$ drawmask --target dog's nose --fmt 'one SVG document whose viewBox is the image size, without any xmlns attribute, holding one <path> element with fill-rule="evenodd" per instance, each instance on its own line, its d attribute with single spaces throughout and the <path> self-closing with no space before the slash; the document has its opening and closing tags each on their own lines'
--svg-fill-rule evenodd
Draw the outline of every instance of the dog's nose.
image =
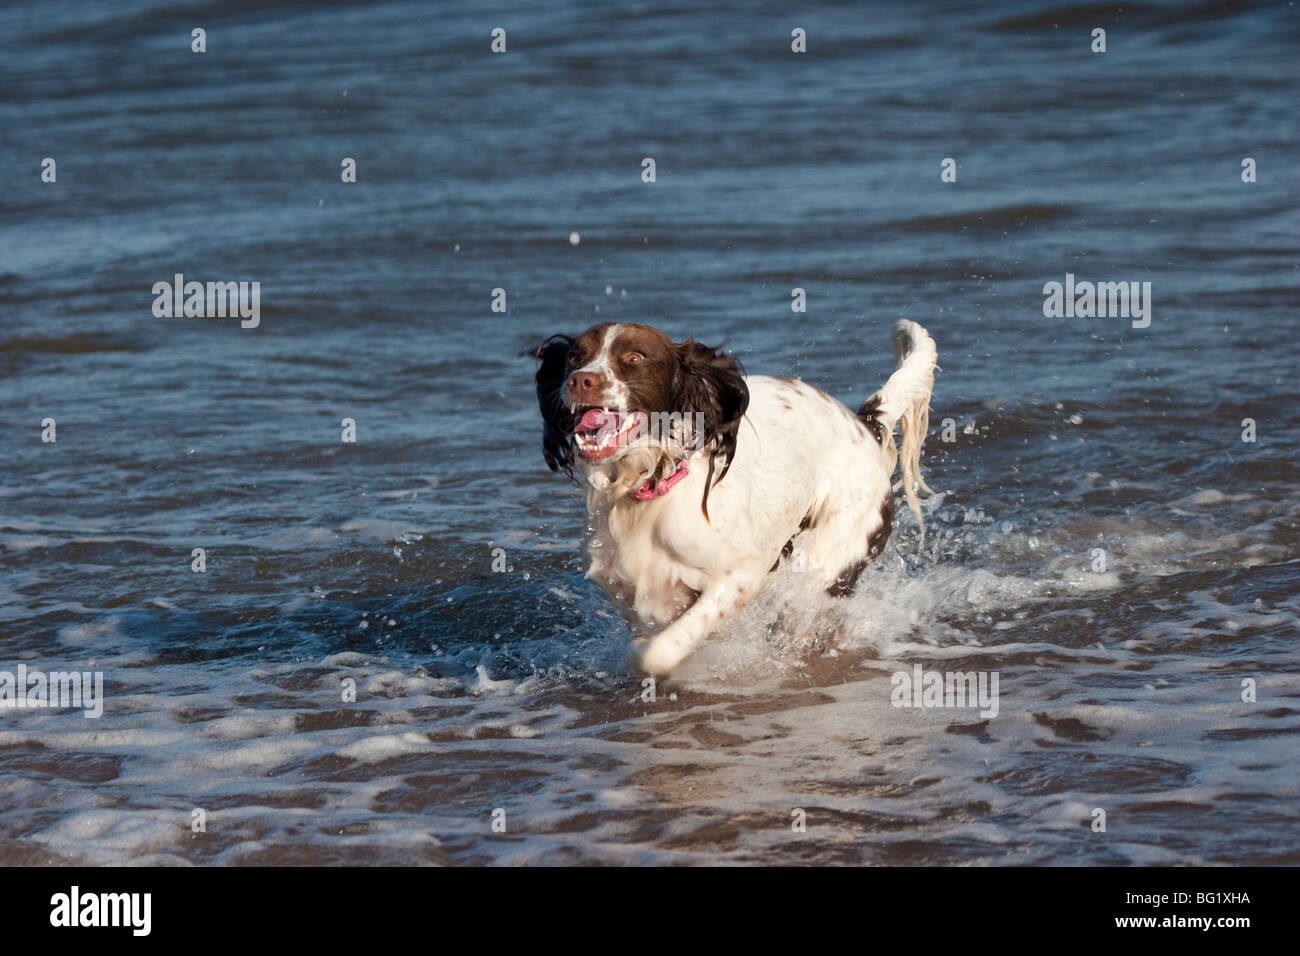
<svg viewBox="0 0 1300 956">
<path fill-rule="evenodd" d="M 571 376 L 568 383 L 569 389 L 575 401 L 580 404 L 599 404 L 599 396 L 604 387 L 604 380 L 599 374 L 588 372 L 578 372 Z"/>
</svg>

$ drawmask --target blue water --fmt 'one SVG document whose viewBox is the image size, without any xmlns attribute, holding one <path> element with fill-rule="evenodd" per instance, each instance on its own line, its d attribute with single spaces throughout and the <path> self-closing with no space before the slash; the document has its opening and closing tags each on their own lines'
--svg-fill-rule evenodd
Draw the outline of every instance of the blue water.
<svg viewBox="0 0 1300 956">
<path fill-rule="evenodd" d="M 1300 728 L 1297 311 L 1300 300 L 1297 13 L 1294 6 L 1024 4 L 820 5 L 794 13 L 782 4 L 173 4 L 13 4 L 0 11 L 0 410 L 7 450 L 0 504 L 0 668 L 102 669 L 108 701 L 98 722 L 71 711 L 0 710 L 0 862 L 544 862 L 1181 863 L 1300 862 L 1294 769 Z M 935 336 L 941 358 L 924 466 L 936 490 L 924 549 L 906 519 L 853 599 L 809 611 L 808 626 L 835 632 L 808 649 L 791 640 L 779 590 L 726 631 L 651 705 L 626 664 L 627 631 L 581 570 L 582 496 L 543 465 L 528 350 L 546 336 L 615 318 L 727 345 L 755 373 L 799 376 L 855 406 L 889 375 L 888 328 L 906 315 Z M 891 709 L 889 674 L 916 664 L 1001 671 L 1000 717 Z M 154 317 L 152 286 L 178 273 L 200 281 L 260 281 L 261 322 Z M 1152 282 L 1151 326 L 1116 318 L 1044 318 L 1043 285 L 1077 280 Z M 808 810 L 809 834 L 790 833 L 791 807 Z M 1107 29 L 1107 53 L 1089 52 L 1093 27 Z M 490 53 L 492 28 L 507 30 L 507 53 Z M 807 30 L 807 54 L 789 51 L 794 27 Z M 193 808 L 209 812 L 207 833 L 190 832 Z M 489 830 L 495 807 L 511 818 L 506 835 Z M 207 53 L 190 52 L 192 28 L 206 29 Z M 357 183 L 340 182 L 343 158 L 356 159 Z M 1240 700 L 1242 678 L 1258 682 L 1257 703 Z M 790 311 L 793 288 L 807 290 L 807 313 Z M 957 182 L 940 182 L 943 158 L 957 160 Z M 1094 808 L 1108 809 L 1108 832 L 1091 831 Z M 357 443 L 341 442 L 341 419 L 356 420 Z"/>
</svg>

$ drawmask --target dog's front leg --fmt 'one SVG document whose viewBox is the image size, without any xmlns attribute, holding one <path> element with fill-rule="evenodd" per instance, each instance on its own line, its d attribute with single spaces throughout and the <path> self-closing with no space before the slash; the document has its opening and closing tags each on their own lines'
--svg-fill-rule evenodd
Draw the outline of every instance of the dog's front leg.
<svg viewBox="0 0 1300 956">
<path fill-rule="evenodd" d="M 640 666 L 645 673 L 658 677 L 666 676 L 730 615 L 758 593 L 764 584 L 767 568 L 756 566 L 730 570 L 712 581 L 700 594 L 694 604 L 677 619 L 658 634 L 644 642 L 640 656 Z"/>
</svg>

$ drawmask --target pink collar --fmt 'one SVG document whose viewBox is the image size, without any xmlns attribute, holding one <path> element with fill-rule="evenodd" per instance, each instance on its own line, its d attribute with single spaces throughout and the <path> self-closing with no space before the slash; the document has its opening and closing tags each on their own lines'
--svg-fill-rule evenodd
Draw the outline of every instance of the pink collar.
<svg viewBox="0 0 1300 956">
<path fill-rule="evenodd" d="M 645 501 L 664 496 L 678 483 L 687 476 L 688 472 L 687 462 L 683 461 L 674 473 L 665 479 L 655 484 L 647 480 L 639 489 L 630 493 L 631 497 L 639 501 Z"/>
</svg>

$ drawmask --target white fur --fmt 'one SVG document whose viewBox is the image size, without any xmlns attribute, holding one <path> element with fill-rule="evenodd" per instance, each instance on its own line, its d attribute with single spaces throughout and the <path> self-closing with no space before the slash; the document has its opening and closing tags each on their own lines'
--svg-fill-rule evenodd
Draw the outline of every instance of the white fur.
<svg viewBox="0 0 1300 956">
<path fill-rule="evenodd" d="M 762 591 L 786 543 L 792 539 L 809 588 L 823 591 L 834 583 L 842 571 L 868 558 L 868 538 L 880 527 L 882 502 L 893 495 L 891 480 L 899 455 L 892 437 L 893 426 L 900 423 L 903 482 L 908 501 L 920 518 L 913 481 L 928 491 L 918 472 L 937 355 L 934 342 L 920 325 L 903 319 L 895 328 L 895 353 L 900 366 L 880 391 L 880 420 L 889 434 L 882 447 L 854 413 L 830 396 L 804 383 L 761 376 L 748 376 L 749 406 L 739 428 L 735 458 L 725 479 L 709 492 L 707 521 L 700 506 L 708 470 L 707 459 L 699 454 L 689 461 L 689 474 L 665 496 L 642 502 L 629 497 L 613 466 L 587 465 L 589 534 L 585 545 L 588 573 L 615 601 L 636 636 L 650 638 L 642 642 L 641 665 L 649 674 L 667 675 L 727 616 Z"/>
</svg>

